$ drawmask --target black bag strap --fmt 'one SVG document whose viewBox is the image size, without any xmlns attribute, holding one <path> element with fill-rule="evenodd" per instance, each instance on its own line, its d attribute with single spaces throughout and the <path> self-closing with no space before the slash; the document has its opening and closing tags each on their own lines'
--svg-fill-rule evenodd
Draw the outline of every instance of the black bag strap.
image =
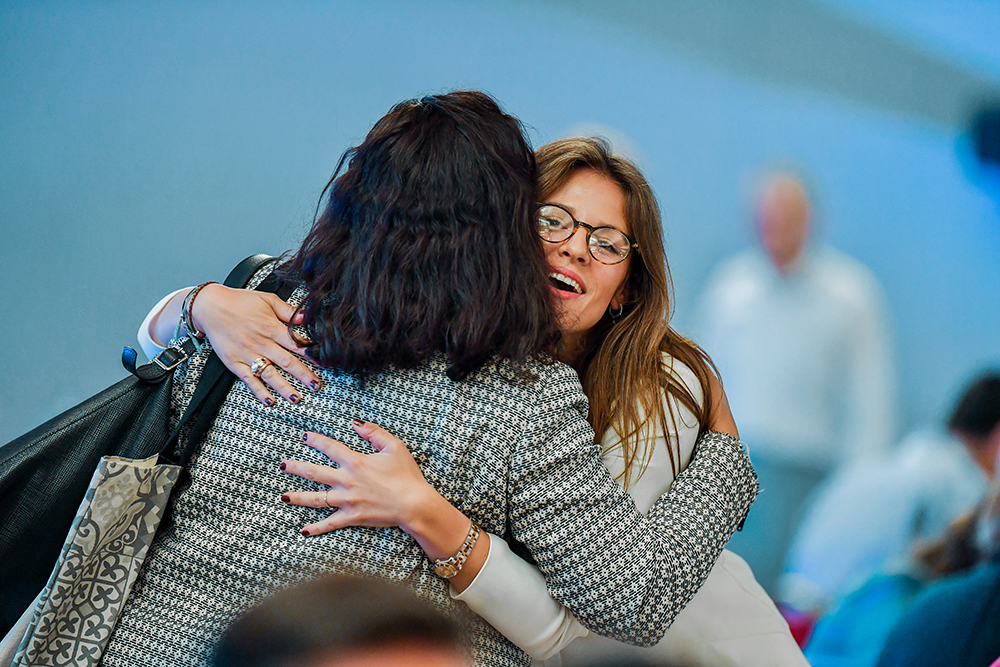
<svg viewBox="0 0 1000 667">
<path fill-rule="evenodd" d="M 193 452 L 194 446 L 203 438 L 236 378 L 225 366 L 214 350 L 207 359 L 201 376 L 187 408 L 165 443 L 160 453 L 161 458 L 171 461 L 182 467 L 186 466 Z M 169 347 L 154 358 L 151 362 L 140 367 L 135 367 L 135 351 L 127 347 L 123 352 L 123 365 L 143 381 L 156 383 L 165 380 L 179 364 L 184 362 L 197 351 L 193 342 L 188 337 L 181 345 Z M 264 254 L 257 254 L 244 259 L 230 273 L 223 284 L 228 287 L 245 288 L 251 278 L 267 264 L 274 262 L 277 258 Z M 256 289 L 260 291 L 274 292 L 286 299 L 295 287 L 281 281 L 272 273 Z M 180 455 L 174 461 L 173 451 L 182 431 L 190 425 L 187 443 Z"/>
</svg>

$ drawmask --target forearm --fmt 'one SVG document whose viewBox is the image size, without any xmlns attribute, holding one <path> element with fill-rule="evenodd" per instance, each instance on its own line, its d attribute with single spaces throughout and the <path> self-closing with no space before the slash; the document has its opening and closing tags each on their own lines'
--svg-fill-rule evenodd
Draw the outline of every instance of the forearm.
<svg viewBox="0 0 1000 667">
<path fill-rule="evenodd" d="M 728 434 L 705 432 L 699 438 L 696 453 L 689 466 L 678 475 L 670 490 L 653 505 L 647 516 L 658 537 L 657 559 L 673 577 L 666 610 L 668 623 L 686 606 L 708 576 L 727 542 L 741 525 L 758 491 L 756 476 L 741 443 Z M 650 622 L 659 615 L 656 604 L 644 604 L 640 607 L 639 624 Z"/>
<path fill-rule="evenodd" d="M 654 504 L 647 520 L 604 470 L 597 474 L 581 441 L 571 450 L 552 452 L 554 441 L 528 448 L 524 466 L 530 481 L 545 468 L 547 477 L 554 478 L 552 493 L 540 496 L 536 484 L 525 485 L 512 522 L 513 536 L 528 547 L 545 577 L 551 595 L 569 608 L 591 631 L 633 644 L 652 645 L 659 640 L 676 615 L 697 591 L 756 495 L 756 478 L 738 440 L 719 434 L 702 435 L 694 459 L 666 495 Z M 560 531 L 545 530 L 545 525 L 563 525 Z M 561 424 L 556 427 L 564 432 L 570 424 Z"/>
<path fill-rule="evenodd" d="M 544 577 L 538 569 L 513 553 L 503 539 L 490 534 L 490 549 L 487 561 L 472 583 L 462 592 L 452 591 L 453 598 L 464 602 L 502 634 L 536 660 L 544 660 L 555 655 L 575 639 L 589 633 L 568 609 L 550 597 Z"/>
<path fill-rule="evenodd" d="M 409 516 L 400 521 L 400 528 L 412 536 L 432 561 L 450 558 L 456 554 L 462 546 L 470 530 L 471 520 L 453 506 L 432 487 L 428 484 L 421 498 L 407 504 L 411 509 Z M 459 572 L 447 581 L 459 592 L 464 591 L 480 572 L 490 552 L 490 537 L 483 531 Z"/>
</svg>

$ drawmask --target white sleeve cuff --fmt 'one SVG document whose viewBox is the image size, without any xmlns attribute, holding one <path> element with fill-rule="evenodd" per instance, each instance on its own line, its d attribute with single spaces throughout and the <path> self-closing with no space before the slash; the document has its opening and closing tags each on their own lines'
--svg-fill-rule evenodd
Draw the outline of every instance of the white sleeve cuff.
<svg viewBox="0 0 1000 667">
<path fill-rule="evenodd" d="M 587 629 L 577 620 L 569 610 L 550 597 L 544 578 L 540 571 L 513 553 L 503 539 L 490 533 L 490 552 L 482 568 L 470 585 L 461 594 L 451 588 L 451 598 L 462 601 L 535 660 L 544 660 L 556 654 L 576 638 L 589 634 Z"/>
<path fill-rule="evenodd" d="M 151 324 L 156 317 L 163 310 L 170 299 L 180 292 L 190 289 L 191 288 L 182 288 L 171 293 L 161 299 L 149 312 L 145 317 L 137 332 L 138 344 L 146 356 L 150 360 L 165 349 L 167 345 L 155 340 L 151 331 Z"/>
</svg>

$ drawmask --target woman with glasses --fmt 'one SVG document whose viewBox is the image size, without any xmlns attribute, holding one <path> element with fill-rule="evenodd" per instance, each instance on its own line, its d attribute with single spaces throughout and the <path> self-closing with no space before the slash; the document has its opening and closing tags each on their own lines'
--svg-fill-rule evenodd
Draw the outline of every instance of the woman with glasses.
<svg viewBox="0 0 1000 667">
<path fill-rule="evenodd" d="M 589 419 L 603 446 L 605 465 L 635 499 L 641 512 L 649 511 L 691 459 L 698 434 L 709 428 L 735 433 L 735 425 L 709 360 L 698 347 L 672 330 L 667 323 L 670 288 L 658 206 L 644 177 L 629 161 L 612 155 L 606 143 L 595 139 L 568 139 L 546 145 L 537 151 L 538 176 L 536 222 L 548 266 L 549 296 L 555 299 L 562 338 L 556 356 L 577 371 L 589 400 Z M 311 536 L 351 525 L 399 525 L 423 543 L 445 544 L 451 537 L 421 530 L 427 523 L 455 523 L 451 535 L 465 533 L 470 522 L 434 490 L 400 440 L 372 423 L 356 428 L 380 453 L 364 457 L 325 436 L 310 434 L 308 443 L 337 463 L 340 469 L 305 468 L 291 461 L 285 471 L 327 484 L 328 492 L 286 492 L 284 500 L 292 505 L 336 507 L 340 510 L 303 527 Z M 670 656 L 699 660 L 698 664 L 727 664 L 754 642 L 760 665 L 805 664 L 782 619 L 739 557 L 725 554 L 691 607 L 682 612 L 658 651 Z M 509 545 L 494 534 L 488 536 L 488 554 L 466 565 L 452 581 L 452 592 L 535 659 L 547 659 L 587 631 L 572 614 L 549 596 L 559 597 L 569 582 L 547 578 L 513 552 L 528 555 L 521 544 Z M 275 400 L 266 385 L 291 402 L 304 400 L 298 386 L 311 386 L 320 379 L 296 355 L 305 351 L 279 320 L 299 322 L 300 314 L 273 297 L 215 287 L 197 302 L 204 329 L 222 358 L 263 402 Z M 173 297 L 174 312 L 161 316 L 155 307 L 139 332 L 148 353 L 156 353 L 150 335 L 168 338 L 183 291 Z M 582 548 L 578 540 L 553 536 L 548 549 L 573 554 Z M 253 358 L 271 358 L 285 373 L 271 366 L 259 378 L 249 371 Z M 614 588 L 634 586 L 634 580 L 610 570 L 603 575 Z M 691 524 L 688 529 L 698 534 L 705 526 Z M 733 620 L 719 622 L 729 609 Z"/>
</svg>

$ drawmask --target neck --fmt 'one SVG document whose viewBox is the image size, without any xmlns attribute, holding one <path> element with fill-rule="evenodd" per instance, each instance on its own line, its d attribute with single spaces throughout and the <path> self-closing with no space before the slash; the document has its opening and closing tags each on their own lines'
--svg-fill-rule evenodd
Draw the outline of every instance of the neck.
<svg viewBox="0 0 1000 667">
<path fill-rule="evenodd" d="M 580 359 L 583 354 L 585 346 L 585 336 L 579 333 L 563 333 L 562 338 L 556 353 L 556 358 L 567 365 L 574 366 L 575 362 Z"/>
</svg>

